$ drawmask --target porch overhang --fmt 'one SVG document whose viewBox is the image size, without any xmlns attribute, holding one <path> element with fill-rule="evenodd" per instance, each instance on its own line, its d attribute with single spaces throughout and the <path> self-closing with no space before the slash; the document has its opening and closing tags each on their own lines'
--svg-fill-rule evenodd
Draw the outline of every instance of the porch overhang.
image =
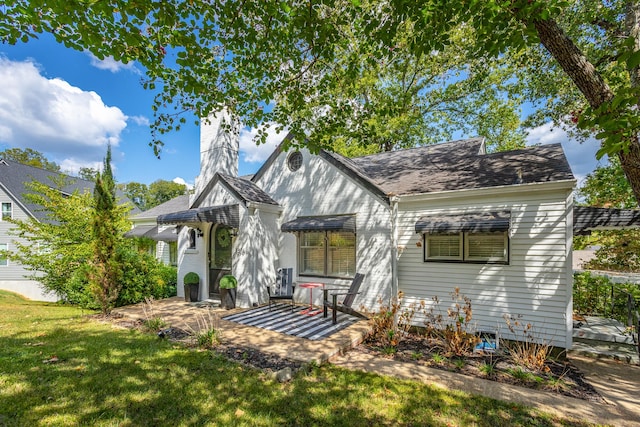
<svg viewBox="0 0 640 427">
<path fill-rule="evenodd" d="M 596 230 L 604 230 L 627 229 L 640 228 L 640 210 L 630 209 L 600 208 L 600 207 L 575 206 L 573 213 L 573 231 L 574 235 L 587 235 Z"/>
<path fill-rule="evenodd" d="M 150 235 L 157 233 L 157 225 L 137 225 L 130 230 L 125 233 L 124 236 L 130 238 L 139 238 L 146 237 L 150 238 Z"/>
<path fill-rule="evenodd" d="M 334 215 L 332 216 L 311 216 L 299 217 L 293 220 L 287 222 L 281 225 L 281 231 L 286 232 L 322 231 L 335 231 L 356 232 L 356 220 L 355 215 Z"/>
<path fill-rule="evenodd" d="M 223 224 L 235 228 L 239 227 L 239 204 L 233 204 L 231 205 L 223 205 L 217 206 L 196 208 L 162 215 L 158 216 L 157 221 L 158 224 L 184 224 L 215 223 Z"/>
<path fill-rule="evenodd" d="M 418 219 L 415 224 L 415 233 L 448 233 L 471 232 L 489 232 L 508 231 L 510 226 L 511 211 L 496 211 L 494 212 L 486 212 L 455 214 L 445 214 L 424 216 Z"/>
<path fill-rule="evenodd" d="M 154 235 L 148 236 L 152 239 L 156 241 L 170 242 L 174 242 L 178 240 L 178 235 L 175 227 L 171 227 L 158 232 Z"/>
</svg>

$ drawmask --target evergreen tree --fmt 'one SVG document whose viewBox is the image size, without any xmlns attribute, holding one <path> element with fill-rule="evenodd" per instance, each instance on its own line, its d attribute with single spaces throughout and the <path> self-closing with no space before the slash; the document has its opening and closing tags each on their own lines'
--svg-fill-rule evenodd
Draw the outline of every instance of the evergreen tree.
<svg viewBox="0 0 640 427">
<path fill-rule="evenodd" d="M 92 225 L 94 252 L 90 279 L 91 289 L 102 310 L 103 314 L 109 314 L 117 299 L 120 289 L 120 280 L 121 271 L 117 259 L 117 248 L 120 240 L 124 238 L 119 227 L 120 217 L 117 207 L 115 195 L 115 184 L 111 167 L 111 148 L 109 145 L 102 172 L 97 174 L 94 192 L 94 200 L 95 210 L 92 220 Z"/>
</svg>

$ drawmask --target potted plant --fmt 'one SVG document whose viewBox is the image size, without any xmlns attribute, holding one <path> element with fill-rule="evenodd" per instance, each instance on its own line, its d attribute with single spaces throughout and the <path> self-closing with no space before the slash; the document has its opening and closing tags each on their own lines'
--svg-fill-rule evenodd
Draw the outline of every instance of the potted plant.
<svg viewBox="0 0 640 427">
<path fill-rule="evenodd" d="M 193 272 L 188 272 L 183 279 L 184 283 L 184 289 L 185 301 L 190 302 L 194 302 L 198 301 L 199 293 L 199 287 L 200 279 L 197 273 Z"/>
<path fill-rule="evenodd" d="M 226 275 L 221 278 L 219 283 L 221 302 L 222 307 L 227 309 L 231 309 L 235 308 L 236 295 L 237 283 L 237 279 L 232 275 Z"/>
</svg>

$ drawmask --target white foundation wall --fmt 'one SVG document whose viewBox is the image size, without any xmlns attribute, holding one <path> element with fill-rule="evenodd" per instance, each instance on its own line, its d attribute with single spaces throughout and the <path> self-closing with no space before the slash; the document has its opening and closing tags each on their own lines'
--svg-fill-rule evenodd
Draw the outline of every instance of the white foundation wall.
<svg viewBox="0 0 640 427">
<path fill-rule="evenodd" d="M 355 301 L 353 307 L 358 308 L 363 306 L 369 310 L 379 309 L 379 298 L 388 303 L 391 294 L 392 270 L 391 218 L 389 205 L 374 195 L 327 161 L 316 155 L 312 155 L 308 150 L 301 150 L 303 157 L 302 167 L 296 171 L 291 171 L 286 164 L 287 158 L 291 152 L 281 153 L 259 179 L 257 184 L 284 208 L 276 228 L 272 231 L 278 242 L 279 256 L 273 269 L 280 267 L 294 267 L 294 281 L 298 283 L 317 282 L 348 289 L 351 280 L 298 275 L 297 246 L 297 236 L 292 233 L 284 233 L 280 231 L 281 224 L 301 216 L 313 216 L 347 214 L 356 214 L 356 271 L 366 275 L 360 294 Z M 296 288 L 295 298 L 297 302 L 309 302 L 309 290 Z M 322 292 L 317 290 L 313 292 L 314 304 L 322 304 Z"/>
<path fill-rule="evenodd" d="M 440 301 L 440 312 L 446 317 L 448 307 L 453 304 L 451 294 L 458 287 L 461 294 L 471 299 L 473 319 L 472 324 L 477 331 L 496 332 L 503 338 L 521 340 L 525 337 L 524 326 L 517 327 L 515 335 L 509 331 L 504 316 L 515 316 L 525 325 L 532 324 L 531 332 L 538 341 L 569 349 L 572 341 L 572 285 L 571 262 L 572 228 L 572 198 L 570 190 L 544 191 L 544 185 L 535 190 L 525 188 L 519 193 L 485 195 L 476 197 L 467 192 L 464 197 L 452 197 L 444 199 L 399 204 L 399 290 L 405 293 L 404 304 L 424 302 L 430 307 L 436 295 Z M 511 210 L 511 225 L 509 243 L 509 264 L 476 264 L 453 262 L 425 262 L 423 236 L 415 232 L 415 223 L 422 215 Z M 419 311 L 413 324 L 423 325 L 424 318 Z"/>
</svg>

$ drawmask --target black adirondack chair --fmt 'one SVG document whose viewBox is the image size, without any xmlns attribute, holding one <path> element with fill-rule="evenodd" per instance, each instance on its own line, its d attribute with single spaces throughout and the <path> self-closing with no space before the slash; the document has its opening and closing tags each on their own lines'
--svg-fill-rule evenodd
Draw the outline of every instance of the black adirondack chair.
<svg viewBox="0 0 640 427">
<path fill-rule="evenodd" d="M 332 309 L 332 320 L 333 324 L 337 324 L 337 312 L 339 311 L 347 314 L 366 319 L 369 317 L 355 310 L 351 307 L 355 299 L 356 295 L 360 293 L 359 289 L 364 279 L 365 275 L 357 272 L 347 292 L 342 289 L 323 289 L 323 317 L 328 318 L 328 309 Z M 339 296 L 345 296 L 341 302 L 337 301 Z"/>
<path fill-rule="evenodd" d="M 276 281 L 273 286 L 267 286 L 269 301 L 269 310 L 271 311 L 272 302 L 275 303 L 280 300 L 291 300 L 291 309 L 293 312 L 294 304 L 293 296 L 295 289 L 295 285 L 293 282 L 293 268 L 280 268 L 277 270 Z"/>
</svg>

